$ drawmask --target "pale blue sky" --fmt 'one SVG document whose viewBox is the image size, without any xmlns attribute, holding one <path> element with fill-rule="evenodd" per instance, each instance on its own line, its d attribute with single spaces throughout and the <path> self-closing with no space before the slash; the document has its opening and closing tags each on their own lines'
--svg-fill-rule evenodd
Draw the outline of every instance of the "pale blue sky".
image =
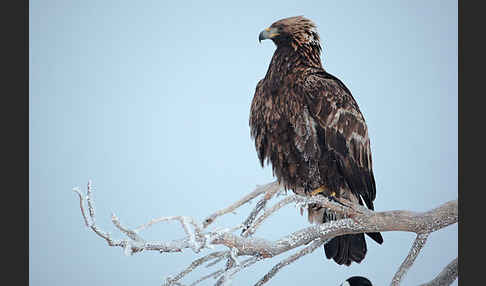
<svg viewBox="0 0 486 286">
<path fill-rule="evenodd" d="M 98 224 L 120 238 L 109 220 L 113 210 L 127 226 L 136 226 L 163 215 L 189 215 L 200 219 L 238 199 L 256 186 L 273 180 L 270 167 L 260 168 L 248 128 L 249 108 L 256 84 L 266 72 L 275 46 L 269 41 L 258 43 L 259 32 L 280 18 L 301 14 L 315 21 L 321 36 L 324 67 L 344 82 L 353 93 L 366 119 L 370 134 L 377 191 L 376 210 L 403 209 L 425 211 L 457 197 L 457 60 L 458 56 L 457 1 L 242 1 L 231 3 L 227 1 L 98 1 L 30 0 L 30 123 L 29 273 L 31 285 L 160 285 L 165 276 L 182 270 L 196 257 L 190 250 L 180 254 L 144 253 L 129 257 L 119 249 L 111 248 L 84 226 L 72 187 L 84 188 L 89 178 L 94 182 Z M 368 239 L 368 254 L 361 264 L 345 267 L 326 259 L 322 248 L 283 270 L 267 285 L 337 285 L 351 275 L 366 275 L 377 285 L 387 285 L 408 251 L 415 237 L 414 233 L 386 232 L 381 247 Z M 432 234 L 427 245 L 404 280 L 403 285 L 416 285 L 430 279 L 458 255 L 457 237 L 458 229 L 455 225 Z M 256 235 L 275 239 L 308 225 L 295 208 L 289 207 L 266 223 Z M 233 285 L 252 285 L 287 254 L 262 263 L 238 276 Z M 158 225 L 144 234 L 150 240 L 178 238 L 184 234 L 178 225 Z M 214 223 L 223 227 L 242 221 L 252 205 Z"/>
</svg>

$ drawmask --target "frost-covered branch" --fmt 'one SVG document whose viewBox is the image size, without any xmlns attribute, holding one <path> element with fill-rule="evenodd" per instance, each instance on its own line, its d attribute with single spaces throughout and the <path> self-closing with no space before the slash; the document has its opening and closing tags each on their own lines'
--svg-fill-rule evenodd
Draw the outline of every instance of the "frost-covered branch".
<svg viewBox="0 0 486 286">
<path fill-rule="evenodd" d="M 231 205 L 212 214 L 204 220 L 203 224 L 203 228 L 205 228 L 215 221 L 216 218 L 226 214 L 232 212 L 241 206 L 264 193 L 269 194 L 277 192 L 281 187 L 277 182 L 273 182 L 262 186 L 257 186 L 257 188 L 253 191 L 236 202 Z M 264 197 L 268 200 L 267 196 Z"/>
<path fill-rule="evenodd" d="M 424 246 L 426 242 L 429 235 L 429 233 L 424 233 L 426 234 L 419 233 L 421 234 L 418 234 L 407 256 L 397 272 L 393 278 L 392 281 L 391 285 L 399 285 L 402 279 L 410 267 L 411 267 L 421 250 Z"/>
<path fill-rule="evenodd" d="M 111 234 L 101 231 L 95 222 L 95 216 L 94 209 L 91 202 L 91 183 L 89 180 L 87 188 L 87 196 L 86 200 L 88 201 L 89 207 L 89 213 L 91 218 L 91 222 L 88 218 L 85 211 L 84 204 L 85 198 L 77 187 L 72 190 L 77 193 L 79 197 L 80 203 L 80 207 L 83 218 L 86 226 L 95 232 L 99 236 L 106 240 L 110 246 L 116 246 L 125 247 L 125 242 L 117 240 L 113 240 L 110 235 Z"/>
<path fill-rule="evenodd" d="M 267 282 L 283 267 L 310 253 L 330 239 L 339 235 L 369 232 L 404 231 L 417 233 L 417 237 L 409 254 L 392 280 L 392 285 L 398 285 L 407 271 L 412 265 L 430 233 L 445 227 L 458 221 L 458 211 L 457 200 L 448 202 L 427 212 L 393 211 L 373 212 L 360 205 L 341 199 L 337 203 L 322 196 L 305 197 L 291 193 L 267 209 L 266 204 L 283 188 L 276 182 L 257 187 L 255 190 L 229 206 L 210 215 L 199 223 L 198 219 L 187 216 L 167 216 L 154 219 L 135 228 L 130 228 L 123 225 L 117 216 L 112 215 L 112 224 L 128 238 L 114 241 L 108 233 L 101 230 L 96 224 L 92 185 L 89 181 L 86 197 L 77 189 L 73 189 L 79 196 L 81 213 L 87 227 L 107 241 L 108 245 L 123 248 L 125 253 L 129 255 L 143 251 L 174 252 L 190 249 L 195 253 L 218 246 L 226 247 L 226 251 L 216 251 L 197 259 L 181 272 L 166 279 L 165 285 L 184 285 L 180 282 L 188 273 L 205 264 L 208 268 L 226 259 L 226 264 L 223 268 L 206 275 L 189 285 L 195 285 L 208 278 L 217 279 L 216 285 L 224 285 L 240 272 L 261 260 L 271 258 L 305 245 L 307 246 L 275 265 L 256 285 L 261 285 Z M 346 218 L 317 225 L 312 225 L 293 232 L 275 241 L 253 236 L 266 219 L 290 203 L 302 209 L 309 204 L 317 204 L 342 214 Z M 148 242 L 139 233 L 155 224 L 174 220 L 180 222 L 186 236 L 175 240 Z M 234 211 L 262 194 L 264 195 L 258 202 L 247 218 L 241 224 L 228 228 L 211 230 L 207 228 L 219 217 Z M 89 217 L 86 213 L 84 204 L 87 200 Z M 240 262 L 239 256 L 250 256 Z M 242 234 L 235 234 L 239 229 Z"/>
<path fill-rule="evenodd" d="M 216 258 L 222 257 L 228 255 L 228 251 L 217 251 L 219 252 L 215 252 L 211 253 L 192 262 L 186 269 L 179 273 L 175 276 L 174 277 L 170 276 L 166 278 L 166 283 L 163 285 L 172 285 L 176 282 L 183 278 L 184 276 L 193 271 L 193 270 L 206 262 L 213 260 Z M 205 278 L 209 278 L 211 276 L 209 276 Z M 200 281 L 196 281 L 198 282 L 202 281 L 201 279 Z M 210 274 L 213 275 L 215 274 Z"/>
<path fill-rule="evenodd" d="M 221 276 L 215 284 L 215 286 L 228 285 L 230 284 L 232 279 L 234 275 L 245 268 L 249 267 L 257 262 L 262 258 L 258 256 L 256 256 L 247 259 L 228 268 L 226 270 Z"/>
<path fill-rule="evenodd" d="M 450 285 L 457 279 L 458 275 L 458 258 L 456 258 L 448 264 L 434 279 L 427 283 L 422 284 L 419 286 L 446 286 Z"/>
<path fill-rule="evenodd" d="M 267 203 L 278 191 L 282 190 L 281 186 L 276 182 L 274 182 L 268 185 L 269 187 L 265 193 L 264 197 L 258 201 L 258 202 L 255 207 L 251 212 L 243 224 L 242 234 L 246 236 L 250 233 L 243 234 L 252 226 L 252 225 L 258 214 L 265 208 Z"/>
<path fill-rule="evenodd" d="M 287 258 L 283 260 L 277 264 L 262 278 L 255 284 L 255 286 L 259 286 L 264 284 L 270 280 L 273 276 L 275 276 L 280 269 L 292 263 L 297 260 L 303 256 L 311 253 L 316 249 L 325 243 L 326 241 L 322 239 L 318 239 L 313 242 L 313 243 L 301 250 Z"/>
</svg>

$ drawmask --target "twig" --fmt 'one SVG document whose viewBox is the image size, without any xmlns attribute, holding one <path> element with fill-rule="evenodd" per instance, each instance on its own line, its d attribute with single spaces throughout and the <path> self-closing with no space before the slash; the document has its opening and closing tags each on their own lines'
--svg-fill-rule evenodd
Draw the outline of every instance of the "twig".
<svg viewBox="0 0 486 286">
<path fill-rule="evenodd" d="M 243 223 L 244 226 L 241 232 L 242 237 L 243 236 L 247 236 L 249 233 L 247 231 L 253 223 L 255 219 L 260 212 L 262 210 L 265 208 L 266 204 L 269 201 L 264 198 L 262 198 L 256 205 L 255 207 L 244 222 Z"/>
<path fill-rule="evenodd" d="M 208 217 L 203 221 L 203 228 L 205 228 L 215 221 L 216 218 L 228 213 L 232 212 L 239 207 L 262 194 L 272 190 L 276 188 L 280 188 L 279 182 L 274 182 L 261 186 L 257 186 L 257 188 L 253 191 L 228 207 L 220 210 L 214 213 Z"/>
<path fill-rule="evenodd" d="M 112 216 L 112 222 L 120 231 L 126 235 L 131 239 L 139 242 L 143 241 L 143 239 L 137 234 L 136 230 L 131 230 L 123 226 L 120 222 L 119 218 L 113 213 Z"/>
<path fill-rule="evenodd" d="M 78 194 L 80 203 L 80 207 L 81 211 L 85 224 L 89 229 L 90 225 L 90 224 L 85 211 L 84 204 L 84 200 L 83 196 L 78 188 L 73 188 L 73 191 Z"/>
<path fill-rule="evenodd" d="M 162 217 L 153 219 L 147 223 L 140 226 L 135 229 L 136 232 L 143 230 L 157 223 L 161 222 L 165 222 L 174 220 L 180 222 L 186 234 L 189 238 L 191 244 L 191 248 L 194 252 L 198 253 L 203 246 L 204 242 L 199 244 L 196 240 L 204 240 L 204 239 L 201 233 L 201 227 L 193 218 L 185 216 L 168 216 L 166 217 Z M 194 231 L 190 230 L 189 224 L 194 227 Z"/>
<path fill-rule="evenodd" d="M 301 257 L 313 252 L 316 249 L 322 245 L 327 241 L 322 239 L 317 239 L 308 246 L 283 260 L 277 264 L 254 285 L 256 286 L 260 286 L 266 283 L 267 282 L 276 275 L 279 270 L 284 267 L 292 263 Z"/>
<path fill-rule="evenodd" d="M 186 275 L 204 263 L 213 259 L 223 256 L 228 255 L 228 251 L 217 251 L 219 252 L 214 252 L 209 254 L 194 261 L 185 269 L 174 277 L 170 276 L 166 278 L 166 282 L 162 285 L 167 286 L 174 285 L 181 279 Z"/>
<path fill-rule="evenodd" d="M 287 197 L 280 201 L 271 208 L 265 211 L 263 215 L 258 218 L 252 226 L 248 225 L 247 229 L 240 234 L 244 237 L 246 237 L 250 236 L 255 233 L 256 230 L 262 222 L 272 214 L 274 213 L 284 206 L 290 203 L 294 202 L 299 198 L 295 195 Z"/>
<path fill-rule="evenodd" d="M 89 212 L 92 222 L 92 224 L 95 224 L 95 211 L 93 205 L 91 195 L 92 197 L 92 184 L 91 180 L 89 180 L 87 186 L 87 193 L 86 200 L 87 198 Z"/>
<path fill-rule="evenodd" d="M 177 220 L 178 221 L 183 225 L 188 223 L 192 225 L 196 230 L 197 232 L 201 232 L 201 227 L 193 218 L 185 216 L 164 216 L 166 217 L 161 217 L 154 219 L 153 219 L 147 223 L 140 226 L 134 229 L 138 232 L 147 228 L 153 225 L 154 224 L 161 222 L 165 222 L 173 220 Z"/>
<path fill-rule="evenodd" d="M 450 285 L 457 279 L 458 275 L 458 258 L 456 258 L 448 264 L 434 279 L 426 283 L 419 285 L 422 286 L 446 286 Z"/>
<path fill-rule="evenodd" d="M 217 264 L 226 258 L 224 257 L 226 256 L 221 256 L 223 257 L 220 257 L 216 259 L 210 263 L 209 262 L 206 266 L 206 268 L 208 268 Z"/>
<path fill-rule="evenodd" d="M 257 262 L 262 258 L 258 256 L 254 256 L 243 261 L 239 264 L 232 267 L 224 272 L 224 273 L 218 280 L 215 285 L 216 286 L 227 285 L 231 280 L 234 275 L 245 268 L 246 268 L 252 265 Z"/>
<path fill-rule="evenodd" d="M 243 224 L 244 226 L 242 230 L 242 235 L 252 224 L 256 217 L 265 207 L 267 203 L 282 187 L 273 187 L 275 188 L 270 188 L 265 194 L 263 198 L 259 200 L 255 207 L 244 222 Z"/>
<path fill-rule="evenodd" d="M 75 188 L 72 190 L 77 193 L 79 197 L 80 203 L 80 207 L 84 220 L 85 224 L 99 236 L 107 241 L 108 245 L 113 246 L 125 247 L 125 242 L 117 240 L 113 240 L 108 233 L 102 232 L 96 224 L 94 218 L 95 216 L 94 211 L 90 211 L 90 215 L 92 220 L 92 222 L 90 223 L 85 211 L 83 202 L 84 198 L 79 189 Z"/>
<path fill-rule="evenodd" d="M 209 278 L 215 278 L 224 273 L 226 271 L 223 269 L 221 269 L 204 276 L 190 284 L 190 286 L 192 286 L 196 285 L 204 280 L 208 279 Z"/>
<path fill-rule="evenodd" d="M 322 206 L 326 207 L 339 213 L 343 213 L 347 216 L 349 212 L 357 213 L 356 211 L 348 210 L 344 209 L 343 206 L 333 202 L 326 198 L 321 196 L 308 197 L 304 197 L 297 195 L 292 195 L 287 197 L 275 204 L 272 208 L 268 209 L 255 221 L 253 225 L 248 227 L 242 234 L 243 237 L 247 237 L 253 235 L 262 222 L 266 219 L 271 215 L 279 210 L 286 205 L 291 203 L 295 203 L 301 207 L 302 206 L 310 204 L 319 204 Z M 352 204 L 351 202 L 348 203 Z"/>
<path fill-rule="evenodd" d="M 427 233 L 423 234 L 418 234 L 407 256 L 392 279 L 391 285 L 395 286 L 400 285 L 400 283 L 403 278 L 409 269 L 413 264 L 418 255 L 424 246 L 426 242 L 429 235 L 430 234 Z"/>
</svg>

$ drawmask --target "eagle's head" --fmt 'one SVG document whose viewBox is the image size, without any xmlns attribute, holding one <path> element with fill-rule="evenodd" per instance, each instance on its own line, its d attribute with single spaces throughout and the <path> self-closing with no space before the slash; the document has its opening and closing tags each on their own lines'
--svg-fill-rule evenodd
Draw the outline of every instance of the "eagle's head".
<svg viewBox="0 0 486 286">
<path fill-rule="evenodd" d="M 275 22 L 269 27 L 263 30 L 259 35 L 259 41 L 267 39 L 271 39 L 278 47 L 289 46 L 293 47 L 295 50 L 299 47 L 308 45 L 316 47 L 320 50 L 320 39 L 314 22 L 302 16 L 297 16 L 293 17 L 285 18 Z"/>
</svg>

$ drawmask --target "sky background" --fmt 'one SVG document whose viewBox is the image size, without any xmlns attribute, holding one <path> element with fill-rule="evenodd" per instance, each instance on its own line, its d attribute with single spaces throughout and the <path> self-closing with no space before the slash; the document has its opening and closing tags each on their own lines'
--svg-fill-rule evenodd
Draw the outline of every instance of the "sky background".
<svg viewBox="0 0 486 286">
<path fill-rule="evenodd" d="M 458 123 L 457 103 L 458 37 L 457 1 L 234 1 L 100 1 L 30 0 L 30 9 L 29 184 L 29 269 L 30 285 L 161 285 L 166 276 L 182 270 L 193 260 L 209 251 L 196 255 L 189 250 L 181 254 L 162 254 L 147 252 L 127 257 L 120 248 L 111 248 L 84 225 L 73 186 L 85 190 L 89 178 L 93 183 L 98 225 L 118 238 L 124 238 L 111 224 L 111 212 L 115 213 L 126 226 L 135 227 L 157 217 L 169 215 L 188 215 L 201 220 L 216 210 L 228 205 L 254 189 L 256 185 L 273 181 L 270 167 L 261 168 L 249 133 L 248 116 L 256 84 L 265 74 L 275 47 L 271 41 L 258 42 L 258 34 L 276 20 L 302 14 L 317 23 L 323 48 L 322 58 L 325 69 L 342 80 L 352 92 L 368 124 L 377 190 L 375 205 L 377 211 L 403 209 L 423 212 L 457 197 Z M 368 252 L 364 262 L 348 267 L 340 266 L 325 258 L 322 248 L 280 271 L 267 285 L 338 285 L 353 274 L 367 276 L 377 285 L 387 285 L 410 249 L 416 234 L 403 232 L 384 232 L 384 245 L 379 246 L 367 237 Z M 403 281 L 403 285 L 416 285 L 430 280 L 458 255 L 457 224 L 434 233 Z M 267 221 L 255 235 L 273 240 L 309 225 L 294 206 L 289 206 Z M 232 285 L 252 285 L 289 253 L 263 262 L 239 274 Z M 183 237 L 184 233 L 177 223 L 157 225 L 142 234 L 146 240 L 169 240 Z M 214 226 L 226 227 L 242 222 L 255 203 L 215 222 Z M 189 282 L 203 275 L 198 272 L 182 282 Z"/>
</svg>

